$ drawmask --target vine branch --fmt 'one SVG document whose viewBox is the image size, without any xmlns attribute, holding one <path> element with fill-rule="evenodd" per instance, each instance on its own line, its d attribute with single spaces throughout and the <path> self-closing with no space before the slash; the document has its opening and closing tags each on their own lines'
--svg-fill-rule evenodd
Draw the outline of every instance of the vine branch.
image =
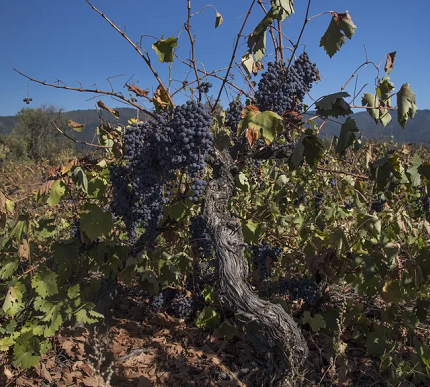
<svg viewBox="0 0 430 387">
<path fill-rule="evenodd" d="M 219 93 L 216 99 L 214 104 L 213 111 L 214 111 L 219 101 L 224 87 L 226 82 L 227 82 L 228 76 L 232 67 L 239 42 L 241 36 L 248 19 L 251 13 L 251 12 L 256 0 L 253 0 L 250 7 L 247 12 L 245 19 L 239 32 L 237 36 L 230 63 L 227 69 L 227 71 L 222 83 Z"/>
<path fill-rule="evenodd" d="M 95 7 L 89 0 L 85 0 L 87 4 L 108 22 L 116 31 L 122 35 L 124 39 L 126 39 L 129 44 L 133 47 L 142 58 L 150 69 L 160 86 L 166 94 L 172 106 L 176 107 L 170 94 L 155 70 L 152 65 L 148 54 L 148 57 L 145 56 L 135 43 L 133 43 L 127 35 L 122 31 L 104 14 Z"/>
</svg>

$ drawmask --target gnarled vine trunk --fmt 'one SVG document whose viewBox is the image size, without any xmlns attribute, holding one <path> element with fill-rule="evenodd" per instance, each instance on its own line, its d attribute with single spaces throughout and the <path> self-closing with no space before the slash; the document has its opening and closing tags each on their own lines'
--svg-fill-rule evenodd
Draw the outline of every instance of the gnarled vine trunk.
<svg viewBox="0 0 430 387">
<path fill-rule="evenodd" d="M 214 169 L 214 179 L 210 182 L 205 198 L 203 216 L 214 244 L 218 261 L 219 291 L 222 304 L 235 312 L 239 312 L 260 324 L 263 333 L 273 348 L 273 354 L 280 371 L 275 384 L 280 385 L 293 385 L 292 381 L 305 362 L 308 354 L 308 348 L 300 329 L 290 315 L 279 305 L 260 299 L 251 289 L 247 281 L 248 267 L 244 252 L 244 240 L 241 228 L 236 218 L 232 217 L 228 209 L 229 203 L 233 195 L 235 187 L 235 165 L 227 149 L 221 152 L 215 149 L 208 158 Z"/>
</svg>

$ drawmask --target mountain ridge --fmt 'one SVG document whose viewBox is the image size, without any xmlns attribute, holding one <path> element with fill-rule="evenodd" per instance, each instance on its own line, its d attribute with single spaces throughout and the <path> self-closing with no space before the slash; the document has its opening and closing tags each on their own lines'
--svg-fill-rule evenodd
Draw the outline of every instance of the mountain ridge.
<svg viewBox="0 0 430 387">
<path fill-rule="evenodd" d="M 385 128 L 380 124 L 376 125 L 374 121 L 366 111 L 358 112 L 348 116 L 355 119 L 358 128 L 364 137 L 370 139 L 390 139 L 392 135 L 396 141 L 400 143 L 410 143 L 430 145 L 430 109 L 423 109 L 417 111 L 414 119 L 408 121 L 404 130 L 400 126 L 397 122 L 397 117 L 392 113 L 393 119 Z M 80 110 L 74 110 L 66 112 L 62 112 L 64 118 L 72 120 L 86 125 L 82 132 L 74 132 L 76 139 L 81 140 L 91 141 L 95 135 L 95 129 L 101 122 L 100 113 L 103 121 L 119 125 L 127 125 L 127 122 L 130 118 L 137 117 L 137 109 L 123 107 L 115 109 L 119 111 L 120 117 L 121 118 L 117 119 L 107 111 L 98 111 L 94 109 Z M 334 135 L 339 136 L 341 125 L 345 121 L 347 117 L 334 118 L 332 117 L 326 121 L 320 133 L 321 137 L 332 138 Z M 15 116 L 0 116 L 0 134 L 7 134 L 11 133 L 15 124 Z M 315 115 L 313 112 L 308 112 L 305 118 Z M 144 113 L 139 112 L 139 118 L 141 119 L 145 117 Z M 323 121 L 317 118 L 316 121 L 319 127 Z"/>
</svg>

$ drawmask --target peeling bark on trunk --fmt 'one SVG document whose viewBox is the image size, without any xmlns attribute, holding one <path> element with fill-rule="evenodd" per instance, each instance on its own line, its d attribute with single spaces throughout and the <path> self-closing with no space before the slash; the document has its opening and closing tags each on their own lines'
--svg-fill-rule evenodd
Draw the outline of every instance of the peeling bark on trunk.
<svg viewBox="0 0 430 387">
<path fill-rule="evenodd" d="M 229 203 L 234 193 L 235 187 L 235 165 L 227 149 L 221 152 L 215 149 L 208 157 L 208 161 L 214 167 L 214 178 L 210 183 L 206 194 L 203 215 L 214 244 L 218 261 L 219 288 L 220 300 L 224 306 L 235 312 L 239 312 L 260 324 L 263 333 L 272 347 L 274 358 L 279 373 L 275 385 L 296 385 L 292 381 L 302 367 L 308 355 L 308 347 L 299 327 L 291 316 L 287 314 L 281 306 L 260 299 L 251 289 L 247 281 L 248 267 L 244 252 L 244 240 L 241 228 L 236 218 L 232 217 L 228 209 Z"/>
</svg>

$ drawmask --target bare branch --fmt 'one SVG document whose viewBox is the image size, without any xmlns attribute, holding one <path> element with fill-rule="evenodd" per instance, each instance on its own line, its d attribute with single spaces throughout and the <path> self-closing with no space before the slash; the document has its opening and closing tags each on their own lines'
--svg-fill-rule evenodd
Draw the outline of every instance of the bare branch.
<svg viewBox="0 0 430 387">
<path fill-rule="evenodd" d="M 137 47 L 135 43 L 133 43 L 127 35 L 122 31 L 105 15 L 89 2 L 89 0 L 85 0 L 91 7 L 94 10 L 101 16 L 119 33 L 124 37 L 131 46 L 135 49 L 145 62 L 148 66 L 161 87 L 166 94 L 173 108 L 175 105 L 171 96 L 168 92 L 162 81 L 159 77 L 158 74 L 153 67 L 149 58 L 144 55 L 141 50 Z"/>
<path fill-rule="evenodd" d="M 80 141 L 75 139 L 67 134 L 58 127 L 54 121 L 52 121 L 53 124 L 56 129 L 63 135 L 75 143 L 89 146 L 99 148 L 111 148 L 111 146 L 104 146 L 96 144 L 89 143 L 85 141 Z"/>
<path fill-rule="evenodd" d="M 302 28 L 296 43 L 293 47 L 294 47 L 291 57 L 291 58 L 287 66 L 287 71 L 291 65 L 291 64 L 293 61 L 302 36 L 305 28 L 310 19 L 308 19 L 309 12 L 310 8 L 310 5 L 312 0 L 309 0 L 308 3 L 305 18 Z"/>
<path fill-rule="evenodd" d="M 104 91 L 96 89 L 87 89 L 77 88 L 52 84 L 32 78 L 24 74 L 17 69 L 13 68 L 13 70 L 33 82 L 52 87 L 60 89 L 71 90 L 81 92 L 87 92 L 91 93 L 109 95 L 120 99 L 131 105 L 144 112 L 153 118 L 156 119 L 155 115 L 151 112 L 143 108 L 139 105 L 133 102 L 121 94 L 107 91 Z"/>
<path fill-rule="evenodd" d="M 224 88 L 226 81 L 227 83 L 228 76 L 232 67 L 239 42 L 241 36 L 248 19 L 256 0 L 253 0 L 250 7 L 247 12 L 245 19 L 239 32 L 237 36 L 230 63 L 227 70 L 226 74 L 220 89 L 219 92 L 217 99 L 215 101 L 214 108 L 212 109 L 215 109 L 220 99 L 222 93 L 222 89 Z"/>
<path fill-rule="evenodd" d="M 195 74 L 196 80 L 198 84 L 197 88 L 199 93 L 199 102 L 201 101 L 202 93 L 200 89 L 200 79 L 198 73 L 197 65 L 195 55 L 195 40 L 192 35 L 191 32 L 191 0 L 187 0 L 187 5 L 188 17 L 187 21 L 185 25 L 185 30 L 187 31 L 189 38 L 191 46 L 191 60 Z"/>
</svg>

